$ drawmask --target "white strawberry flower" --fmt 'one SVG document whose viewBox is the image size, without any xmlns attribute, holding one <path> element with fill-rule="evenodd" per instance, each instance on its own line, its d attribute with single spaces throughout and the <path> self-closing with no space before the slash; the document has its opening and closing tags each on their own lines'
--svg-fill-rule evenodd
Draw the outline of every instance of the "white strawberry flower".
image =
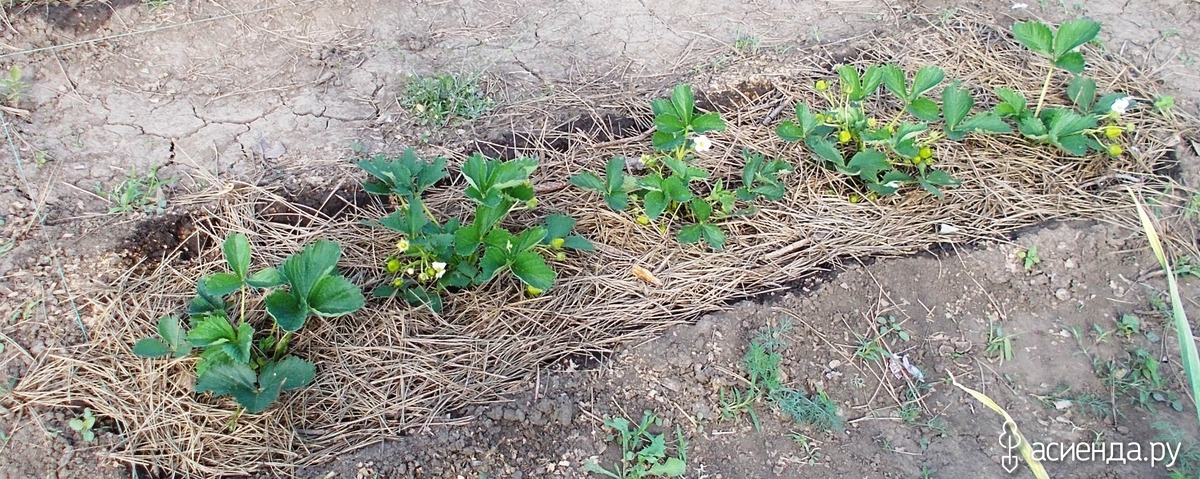
<svg viewBox="0 0 1200 479">
<path fill-rule="evenodd" d="M 1112 104 L 1111 109 L 1112 112 L 1118 115 L 1124 115 L 1131 103 L 1131 97 L 1125 96 L 1118 99 Z"/>
<path fill-rule="evenodd" d="M 440 279 L 445 273 L 445 268 L 447 264 L 443 262 L 433 262 L 431 266 L 435 272 L 434 279 Z"/>
<path fill-rule="evenodd" d="M 694 146 L 695 152 L 705 152 L 711 149 L 713 145 L 712 141 L 704 135 L 698 135 L 692 139 Z"/>
</svg>

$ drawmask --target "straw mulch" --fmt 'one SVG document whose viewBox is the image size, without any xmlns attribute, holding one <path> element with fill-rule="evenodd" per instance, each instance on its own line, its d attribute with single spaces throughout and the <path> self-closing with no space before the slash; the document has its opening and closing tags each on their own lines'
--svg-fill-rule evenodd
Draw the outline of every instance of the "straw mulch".
<svg viewBox="0 0 1200 479">
<path fill-rule="evenodd" d="M 1013 85 L 1035 99 L 1046 64 L 1014 44 L 1002 30 L 962 18 L 947 26 L 931 26 L 902 38 L 864 39 L 870 50 L 840 58 L 827 47 L 768 61 L 742 62 L 698 88 L 712 97 L 735 77 L 771 86 L 766 94 L 735 94 L 737 107 L 722 112 L 731 128 L 713 137 L 719 146 L 701 160 L 720 175 L 736 177 L 743 146 L 794 161 L 789 193 L 781 202 L 761 204 L 759 213 L 724 223 L 729 239 L 724 253 L 679 244 L 670 236 L 636 224 L 631 215 L 608 211 L 598 197 L 569 187 L 546 193 L 536 213 L 519 213 L 513 221 L 526 224 L 551 211 L 564 211 L 579 219 L 579 229 L 598 249 L 558 265 L 559 283 L 545 296 L 528 300 L 512 280 L 495 281 L 480 290 L 452 295 L 442 316 L 394 302 L 371 302 L 361 313 L 335 320 L 312 320 L 296 339 L 293 352 L 318 363 L 318 378 L 312 386 L 286 395 L 264 414 L 243 416 L 235 433 L 224 430 L 234 403 L 193 394 L 190 361 L 150 361 L 134 358 L 129 349 L 136 339 L 151 333 L 159 315 L 181 313 L 197 278 L 221 267 L 219 248 L 209 248 L 198 261 L 165 261 L 150 273 L 125 272 L 115 287 L 88 293 L 94 341 L 85 348 L 58 353 L 21 380 L 12 395 L 26 407 L 88 404 L 99 415 L 116 421 L 123 439 L 110 454 L 116 459 L 152 469 L 209 477 L 316 463 L 431 423 L 450 421 L 447 412 L 522 389 L 535 367 L 568 355 L 603 352 L 722 307 L 729 301 L 776 289 L 846 258 L 913 253 L 937 243 L 999 238 L 1008 231 L 1052 218 L 1104 218 L 1133 224 L 1127 187 L 1146 195 L 1162 190 L 1164 179 L 1154 172 L 1169 161 L 1180 130 L 1143 106 L 1157 92 L 1127 64 L 1089 51 L 1090 72 L 1104 91 L 1125 91 L 1143 101 L 1127 118 L 1138 126 L 1121 158 L 1070 158 L 1012 137 L 972 137 L 960 145 L 947 143 L 937 151 L 940 163 L 964 183 L 941 201 L 911 190 L 897 197 L 855 204 L 847 201 L 853 185 L 805 160 L 805 151 L 776 139 L 773 126 L 791 115 L 794 101 L 815 102 L 814 80 L 831 77 L 833 62 L 895 61 L 911 72 L 923 64 L 941 64 L 949 75 L 976 89 L 981 106 L 990 107 L 992 86 Z M 286 222 L 260 214 L 266 204 L 289 204 L 277 189 L 227 183 L 191 197 L 201 236 L 214 246 L 231 231 L 247 234 L 255 249 L 256 268 L 275 263 L 318 237 L 337 240 L 345 246 L 341 268 L 360 284 L 372 283 L 396 237 L 359 223 L 385 214 L 385 208 L 373 204 L 332 219 L 294 205 Z M 648 136 L 593 143 L 580 134 L 546 131 L 536 136 L 565 135 L 573 140 L 563 151 L 533 148 L 544 161 L 536 175 L 544 187 L 585 169 L 600 170 L 611 155 L 635 156 L 649 150 Z M 613 111 L 644 120 L 649 112 L 647 94 L 613 93 L 621 88 L 589 86 L 510 109 L 506 114 L 528 117 L 530 111 L 578 110 Z M 461 179 L 435 193 L 430 202 L 435 211 L 459 208 Z M 652 270 L 664 284 L 649 285 L 629 273 L 635 264 Z M 673 83 L 663 82 L 653 92 L 663 96 Z M 957 234 L 939 234 L 943 224 L 956 227 Z"/>
</svg>

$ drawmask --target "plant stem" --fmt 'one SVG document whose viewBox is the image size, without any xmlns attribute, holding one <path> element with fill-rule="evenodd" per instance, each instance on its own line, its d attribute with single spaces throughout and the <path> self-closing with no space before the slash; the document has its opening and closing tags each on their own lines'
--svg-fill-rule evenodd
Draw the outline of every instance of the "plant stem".
<svg viewBox="0 0 1200 479">
<path fill-rule="evenodd" d="M 238 420 L 245 409 L 239 405 L 236 409 L 231 419 L 227 425 L 228 431 L 233 432 L 236 428 Z"/>
<path fill-rule="evenodd" d="M 240 288 L 240 307 L 239 320 L 238 325 L 245 324 L 246 304 L 246 285 L 243 283 Z"/>
<path fill-rule="evenodd" d="M 272 355 L 272 361 L 278 361 L 281 357 L 286 351 L 288 345 L 292 337 L 293 333 L 287 331 L 282 338 L 276 343 L 274 351 Z"/>
<path fill-rule="evenodd" d="M 906 110 L 910 103 L 906 102 L 899 110 L 893 118 L 887 123 L 887 127 L 891 127 L 895 126 L 900 119 L 906 111 Z"/>
<path fill-rule="evenodd" d="M 1039 97 L 1037 105 L 1035 109 L 1034 116 L 1038 117 L 1043 106 L 1043 103 L 1048 91 L 1048 88 L 1054 72 L 1054 68 L 1052 66 L 1048 72 L 1044 80 Z"/>
</svg>

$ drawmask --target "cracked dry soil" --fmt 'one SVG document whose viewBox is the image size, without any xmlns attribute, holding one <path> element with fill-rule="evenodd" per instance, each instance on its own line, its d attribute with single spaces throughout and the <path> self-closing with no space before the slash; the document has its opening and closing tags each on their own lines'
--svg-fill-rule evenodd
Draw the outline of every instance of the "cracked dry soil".
<svg viewBox="0 0 1200 479">
<path fill-rule="evenodd" d="M 281 181 L 301 189 L 327 186 L 355 142 L 370 151 L 396 151 L 424 134 L 431 147 L 451 151 L 494 132 L 472 123 L 451 131 L 415 132 L 396 99 L 408 75 L 445 71 L 485 71 L 500 102 L 518 102 L 554 85 L 610 77 L 636 78 L 693 68 L 719 59 L 701 55 L 748 33 L 770 48 L 796 48 L 848 39 L 868 30 L 901 30 L 912 12 L 987 11 L 1001 23 L 1029 14 L 1057 20 L 1084 13 L 1105 24 L 1104 40 L 1111 52 L 1140 59 L 1175 92 L 1180 107 L 1195 113 L 1199 4 L 1187 0 L 1095 1 L 1079 7 L 1050 1 L 1015 12 L 1011 2 L 818 1 L 676 2 L 570 0 L 546 4 L 522 2 L 255 1 L 244 4 L 181 0 L 153 11 L 133 0 L 36 7 L 5 15 L 2 65 L 22 67 L 30 87 L 5 118 L 20 159 L 2 162 L 0 243 L 13 245 L 0 256 L 0 377 L 11 382 L 55 350 L 89 341 L 75 318 L 70 286 L 95 281 L 71 259 L 110 253 L 136 226 L 136 219 L 102 216 L 109 206 L 95 191 L 154 166 L 184 189 L 217 174 L 255 182 Z M 586 477 L 580 465 L 588 459 L 611 463 L 618 456 L 600 424 L 604 418 L 656 411 L 668 429 L 680 425 L 688 439 L 689 478 L 802 477 L 1008 477 L 999 466 L 997 419 L 946 384 L 933 382 L 919 399 L 917 419 L 903 420 L 900 384 L 884 367 L 855 358 L 856 338 L 876 332 L 875 316 L 895 316 L 911 338 L 889 344 L 936 377 L 949 370 L 1002 401 L 1028 435 L 1051 441 L 1152 441 L 1160 434 L 1151 424 L 1162 419 L 1198 436 L 1190 416 L 1160 405 L 1154 413 L 1114 397 L 1120 414 L 1093 415 L 1077 404 L 1061 408 L 1045 398 L 1109 394 L 1088 358 L 1118 359 L 1136 347 L 1169 357 L 1171 349 L 1147 339 L 1106 340 L 1092 331 L 1111 330 L 1122 315 L 1135 314 L 1160 338 L 1171 337 L 1165 317 L 1150 305 L 1164 287 L 1136 234 L 1103 224 L 1065 223 L 1023 233 L 1006 242 L 838 268 L 836 273 L 673 329 L 653 342 L 623 349 L 611 358 L 577 358 L 550 366 L 509 402 L 454 411 L 462 426 L 436 426 L 361 450 L 332 463 L 295 471 L 299 477 Z M 722 418 L 716 401 L 721 388 L 738 384 L 740 358 L 758 330 L 790 321 L 783 370 L 789 384 L 826 390 L 850 424 L 843 434 L 805 428 L 763 407 L 759 431 L 744 418 Z M 97 441 L 89 444 L 66 426 L 80 408 L 62 408 L 19 417 L 0 407 L 0 477 L 146 477 L 144 472 L 104 460 L 104 450 L 122 439 L 102 417 Z M 1048 463 L 1052 477 L 1168 477 L 1168 469 L 1144 464 Z M 986 352 L 991 324 L 997 322 L 1014 335 L 1012 360 L 996 362 Z M 1015 251 L 1032 243 L 1042 247 L 1042 265 L 1031 272 L 1018 266 Z M 1183 156 L 1182 182 L 1197 186 L 1197 160 Z M 117 38 L 32 54 L 30 49 L 131 33 Z M 307 176 L 280 178 L 284 165 L 314 164 Z M 1199 296 L 1196 280 L 1184 284 L 1191 309 Z"/>
</svg>

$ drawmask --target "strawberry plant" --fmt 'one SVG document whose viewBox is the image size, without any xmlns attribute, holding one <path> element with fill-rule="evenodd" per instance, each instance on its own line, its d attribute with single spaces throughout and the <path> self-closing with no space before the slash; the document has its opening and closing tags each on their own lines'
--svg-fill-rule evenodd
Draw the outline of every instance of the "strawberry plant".
<svg viewBox="0 0 1200 479">
<path fill-rule="evenodd" d="M 512 211 L 534 208 L 537 203 L 529 177 L 537 166 L 536 160 L 529 158 L 500 161 L 476 154 L 467 159 L 460 171 L 466 183 L 465 196 L 474 206 L 474 214 L 469 221 L 459 218 L 439 219 L 424 203 L 421 194 L 448 175 L 445 159 L 421 160 L 411 149 L 398 158 L 377 157 L 357 164 L 375 179 L 364 182 L 364 189 L 372 194 L 389 196 L 398 208 L 378 222 L 381 226 L 401 234 L 392 253 L 386 258 L 385 269 L 391 279 L 373 290 L 375 297 L 400 296 L 412 305 L 426 305 L 436 312 L 442 309 L 441 295 L 449 290 L 481 285 L 508 271 L 524 284 L 527 293 L 536 296 L 549 289 L 557 277 L 546 260 L 565 261 L 567 250 L 593 251 L 590 241 L 572 233 L 575 220 L 562 214 L 549 215 L 541 225 L 519 230 L 509 230 L 501 224 Z"/>
<path fill-rule="evenodd" d="M 1130 104 L 1129 98 L 1120 93 L 1109 93 L 1096 99 L 1096 82 L 1082 74 L 1087 65 L 1079 47 L 1097 38 L 1101 25 L 1089 19 L 1077 19 L 1062 24 L 1057 30 L 1039 21 L 1017 22 L 1012 28 L 1013 37 L 1022 45 L 1051 62 L 1040 91 L 1036 105 L 1031 111 L 1024 95 L 1011 89 L 999 88 L 995 91 L 1001 101 L 993 110 L 998 116 L 1012 121 L 1023 136 L 1033 142 L 1056 147 L 1063 151 L 1076 156 L 1087 155 L 1090 151 L 1105 152 L 1112 156 L 1120 156 L 1124 151 L 1116 140 L 1125 132 L 1134 129 L 1132 124 L 1120 125 L 1119 120 Z M 1044 107 L 1056 69 L 1061 69 L 1073 74 L 1064 92 L 1074 107 Z"/>
<path fill-rule="evenodd" d="M 959 182 L 946 172 L 934 167 L 936 142 L 943 138 L 960 139 L 972 132 L 1003 133 L 1012 130 L 991 112 L 968 116 L 974 104 L 971 94 L 956 83 L 943 89 L 941 106 L 926 94 L 944 81 L 945 73 L 935 65 L 918 69 L 910 83 L 904 71 L 893 65 L 870 65 L 862 74 L 853 66 L 839 64 L 837 85 L 831 85 L 825 80 L 818 81 L 815 87 L 829 107 L 817 113 L 804 103 L 796 104 L 796 120 L 788 120 L 777 126 L 777 134 L 787 142 L 803 142 L 821 164 L 845 175 L 856 178 L 874 195 L 894 195 L 905 185 L 916 184 L 937 197 L 942 197 L 942 188 L 957 186 Z M 865 102 L 879 90 L 881 84 L 900 101 L 900 108 L 886 124 L 868 113 Z M 929 124 L 939 120 L 943 123 L 941 132 Z M 906 113 L 919 121 L 902 121 Z"/>
<path fill-rule="evenodd" d="M 683 223 L 675 233 L 676 239 L 685 244 L 704 242 L 715 250 L 723 250 L 727 234 L 717 225 L 721 219 L 751 210 L 737 208 L 737 202 L 752 202 L 760 198 L 776 201 L 786 194 L 780 176 L 793 168 L 784 161 L 764 158 L 760 155 L 745 152 L 741 187 L 731 189 L 724 180 L 711 178 L 710 172 L 696 163 L 696 156 L 710 150 L 713 142 L 704 133 L 725 130 L 725 123 L 716 112 L 696 114 L 694 96 L 689 84 L 675 86 L 669 99 L 656 99 L 651 102 L 656 128 L 652 141 L 655 152 L 636 160 L 647 171 L 641 176 L 626 174 L 627 160 L 616 156 L 607 162 L 603 179 L 595 173 L 586 171 L 572 177 L 569 181 L 575 186 L 602 194 L 607 205 L 615 211 L 635 210 L 640 212 L 635 220 L 642 225 L 663 221 L 658 227 L 665 233 L 673 222 Z"/>
<path fill-rule="evenodd" d="M 217 396 L 232 396 L 240 407 L 230 424 L 231 430 L 242 410 L 251 413 L 261 412 L 277 399 L 281 392 L 305 387 L 315 379 L 315 364 L 289 354 L 288 347 L 293 336 L 312 316 L 337 317 L 355 312 L 363 306 L 364 299 L 358 287 L 336 273 L 336 265 L 341 253 L 340 245 L 331 241 L 321 240 L 307 246 L 301 252 L 286 258 L 279 267 L 269 268 L 250 274 L 251 250 L 245 235 L 233 234 L 222 245 L 228 271 L 213 274 L 198 281 L 195 296 L 188 305 L 188 326 L 186 330 L 175 316 L 166 316 L 157 321 L 158 336 L 140 339 L 132 349 L 136 355 L 149 358 L 170 356 L 180 358 L 191 356 L 193 349 L 198 349 L 195 388 L 197 392 L 210 392 Z M 264 300 L 266 312 L 274 320 L 265 331 L 257 331 L 248 316 L 248 295 L 251 290 L 267 290 Z"/>
</svg>

